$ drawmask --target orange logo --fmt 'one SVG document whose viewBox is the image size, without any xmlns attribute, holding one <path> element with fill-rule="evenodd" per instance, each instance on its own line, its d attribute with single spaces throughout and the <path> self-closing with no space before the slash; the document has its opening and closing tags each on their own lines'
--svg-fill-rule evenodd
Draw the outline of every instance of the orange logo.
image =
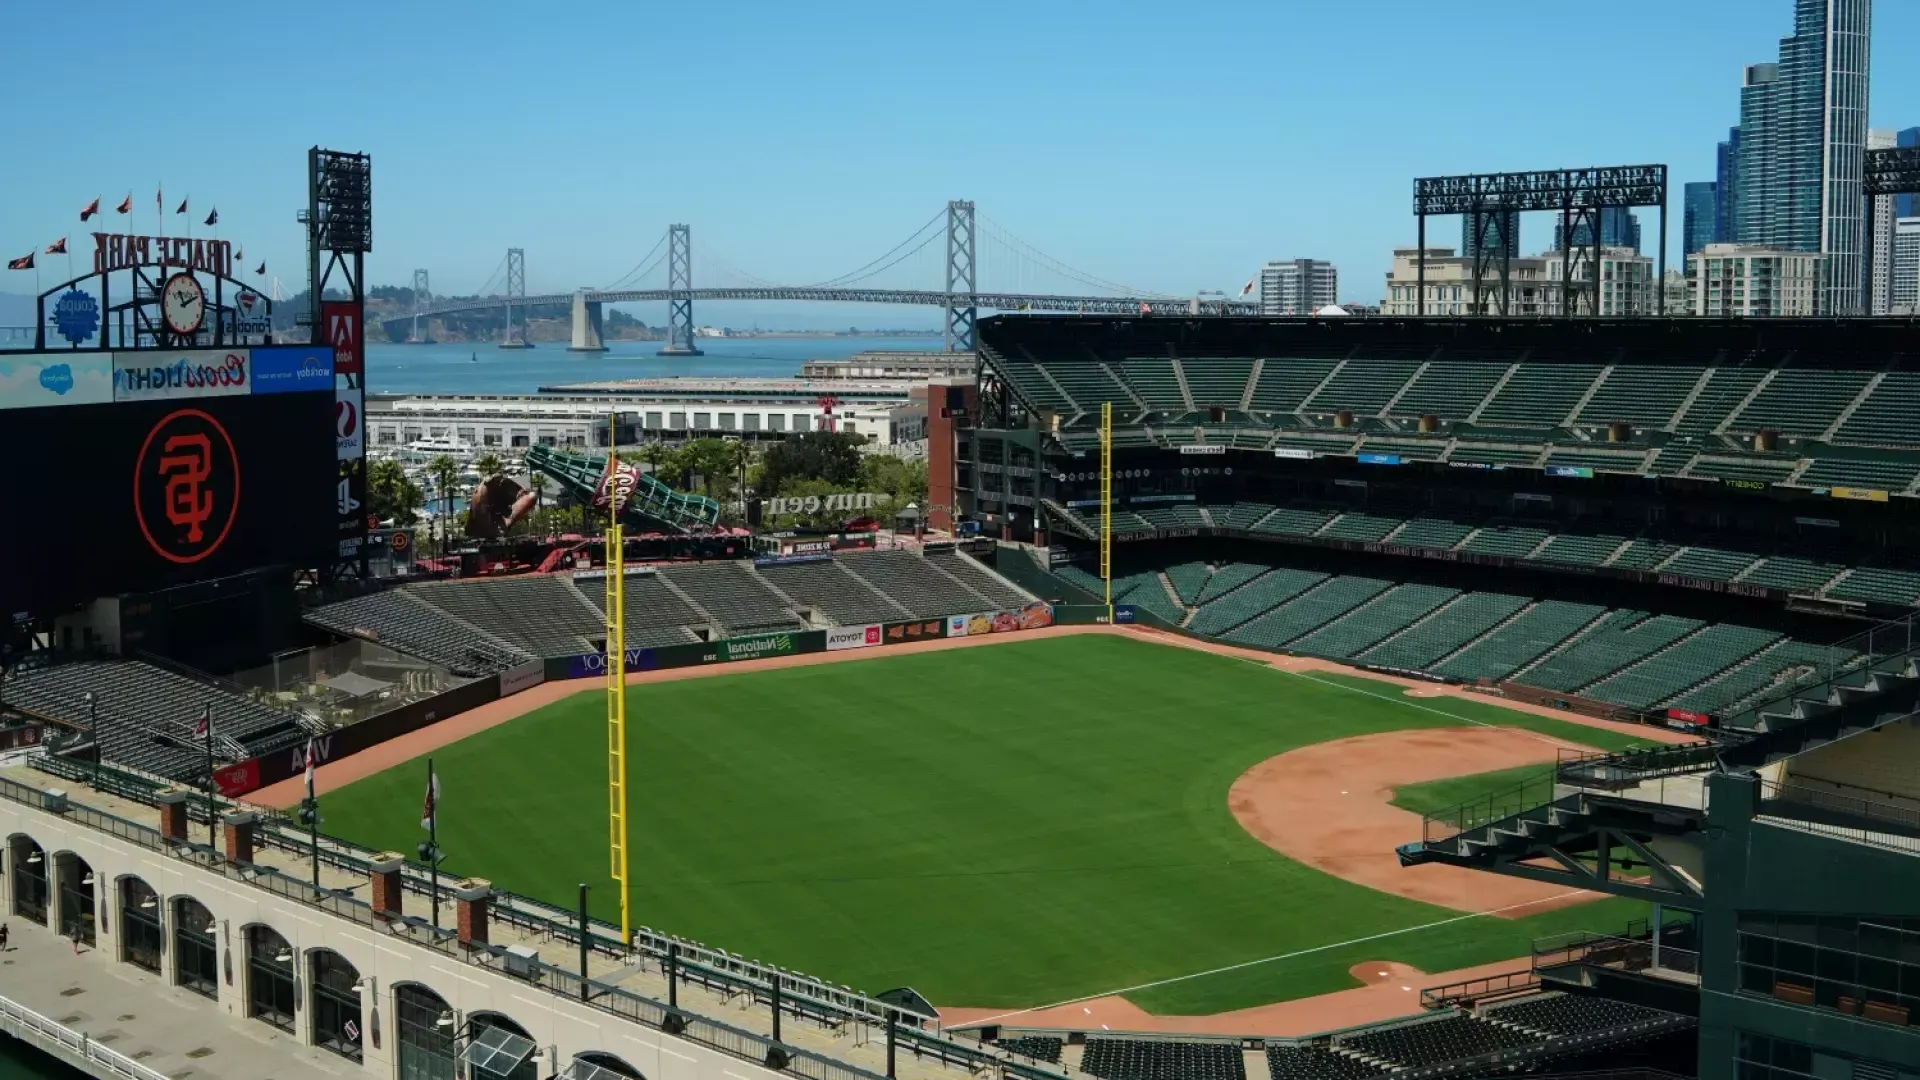
<svg viewBox="0 0 1920 1080">
<path fill-rule="evenodd" d="M 141 531 L 154 551 L 168 561 L 184 565 L 200 562 L 220 549 L 236 517 L 240 491 L 240 471 L 238 458 L 227 430 L 211 415 L 197 408 L 175 409 L 156 423 L 147 435 L 135 465 L 134 504 Z"/>
</svg>

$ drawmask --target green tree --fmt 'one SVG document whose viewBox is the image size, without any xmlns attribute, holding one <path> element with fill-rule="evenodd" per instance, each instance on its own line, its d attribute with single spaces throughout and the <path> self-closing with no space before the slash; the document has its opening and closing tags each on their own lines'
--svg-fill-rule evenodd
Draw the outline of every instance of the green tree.
<svg viewBox="0 0 1920 1080">
<path fill-rule="evenodd" d="M 478 456 L 474 462 L 474 468 L 481 478 L 488 479 L 504 473 L 504 463 L 501 457 L 495 452 L 489 451 Z"/>
<path fill-rule="evenodd" d="M 460 473 L 460 467 L 451 456 L 443 454 L 432 459 L 427 466 L 427 473 L 434 483 L 436 497 L 441 501 L 443 513 L 439 521 L 439 533 L 442 538 L 450 538 L 452 530 L 451 502 L 455 493 L 454 488 Z"/>
<path fill-rule="evenodd" d="M 396 461 L 381 458 L 370 463 L 368 470 L 368 492 L 371 513 L 382 521 L 392 520 L 396 526 L 410 526 L 417 521 L 419 509 L 424 505 L 424 496 L 419 486 L 407 476 L 403 467 Z"/>
<path fill-rule="evenodd" d="M 863 437 L 842 432 L 810 432 L 793 436 L 776 444 L 767 451 L 763 458 L 765 473 L 760 490 L 785 492 L 789 479 L 819 480 L 843 488 L 852 485 L 859 477 L 861 462 L 859 447 L 865 442 Z"/>
</svg>

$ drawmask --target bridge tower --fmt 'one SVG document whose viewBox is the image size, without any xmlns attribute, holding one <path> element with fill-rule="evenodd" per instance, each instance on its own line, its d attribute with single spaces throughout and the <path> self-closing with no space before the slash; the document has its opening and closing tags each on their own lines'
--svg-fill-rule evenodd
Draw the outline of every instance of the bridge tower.
<svg viewBox="0 0 1920 1080">
<path fill-rule="evenodd" d="M 679 356 L 702 355 L 701 350 L 694 347 L 693 320 L 690 225 L 674 224 L 669 227 L 667 260 L 669 301 L 668 342 L 657 354 Z"/>
<path fill-rule="evenodd" d="M 972 352 L 975 347 L 974 327 L 976 319 L 975 204 L 970 200 L 949 200 L 947 220 L 946 292 L 947 305 L 943 340 L 946 351 Z"/>
<path fill-rule="evenodd" d="M 413 316 L 409 336 L 409 342 L 419 343 L 425 341 L 421 329 L 419 312 L 430 307 L 432 297 L 430 287 L 429 271 L 423 268 L 413 270 L 412 280 Z"/>
<path fill-rule="evenodd" d="M 510 248 L 507 253 L 506 272 L 506 322 L 499 348 L 506 349 L 523 349 L 529 347 L 525 337 L 526 307 L 525 303 L 526 289 L 524 273 L 524 249 Z M 517 333 L 514 320 L 515 299 L 521 301 L 521 324 Z"/>
</svg>

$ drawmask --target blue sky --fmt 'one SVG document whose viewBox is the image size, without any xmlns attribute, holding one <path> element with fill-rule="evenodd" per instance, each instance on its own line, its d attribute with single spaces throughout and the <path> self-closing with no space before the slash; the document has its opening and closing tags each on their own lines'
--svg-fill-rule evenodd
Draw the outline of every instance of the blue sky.
<svg viewBox="0 0 1920 1080">
<path fill-rule="evenodd" d="M 691 223 L 702 284 L 723 261 L 772 282 L 819 282 L 880 256 L 956 197 L 1050 256 L 1113 281 L 1171 293 L 1238 288 L 1265 259 L 1316 256 L 1339 264 L 1343 298 L 1377 302 L 1392 246 L 1412 243 L 1411 178 L 1423 174 L 1659 161 L 1674 167 L 1670 249 L 1678 253 L 1681 184 L 1712 177 L 1714 144 L 1736 118 L 1741 66 L 1772 58 L 1791 21 L 1791 0 L 1614 0 L 1602 8 L 1553 0 L 1331 3 L 1226 0 L 1194 8 L 1160 3 L 978 0 L 975 4 L 735 2 L 678 4 L 339 3 L 324 17 L 297 3 L 187 19 L 177 5 L 112 1 L 84 7 L 13 3 L 1 38 L 0 251 L 11 256 L 85 230 L 74 215 L 96 193 L 110 206 L 132 189 L 141 230 L 153 227 L 153 187 L 221 209 L 221 231 L 291 282 L 300 280 L 304 150 L 313 143 L 374 154 L 377 197 L 373 281 L 403 284 L 423 265 L 441 294 L 476 290 L 512 245 L 524 247 L 533 291 L 606 283 L 631 269 L 672 220 Z M 1882 0 L 1876 12 L 1872 125 L 1920 125 L 1920 65 L 1899 63 L 1896 42 L 1920 42 L 1920 3 Z M 934 312 L 816 306 L 806 310 L 703 309 L 701 322 L 933 324 Z M 983 286 L 1064 289 L 1068 282 L 1019 265 L 982 237 Z M 932 249 L 875 283 L 939 287 Z M 1522 242 L 1542 247 L 1549 225 L 1529 219 Z"/>
</svg>

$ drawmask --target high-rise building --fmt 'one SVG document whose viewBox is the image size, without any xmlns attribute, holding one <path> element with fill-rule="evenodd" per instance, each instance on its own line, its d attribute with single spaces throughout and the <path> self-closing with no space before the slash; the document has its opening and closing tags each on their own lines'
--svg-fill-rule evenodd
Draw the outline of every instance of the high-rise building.
<svg viewBox="0 0 1920 1080">
<path fill-rule="evenodd" d="M 1739 244 L 1821 254 L 1818 313 L 1840 315 L 1860 312 L 1866 269 L 1863 263 L 1865 216 L 1863 176 L 1870 53 L 1871 0 L 1795 0 L 1794 32 L 1780 42 L 1779 61 L 1748 66 L 1742 88 L 1738 153 L 1735 239 Z"/>
<path fill-rule="evenodd" d="M 1329 262 L 1312 259 L 1268 262 L 1261 270 L 1261 309 L 1263 315 L 1297 316 L 1310 315 L 1322 308 L 1337 303 L 1338 285 L 1337 268 Z"/>
<path fill-rule="evenodd" d="M 1894 314 L 1920 314 L 1920 216 L 1897 219 L 1895 231 L 1890 293 L 1890 312 Z"/>
<path fill-rule="evenodd" d="M 1740 139 L 1740 130 L 1737 126 L 1730 129 L 1728 139 L 1717 145 L 1715 221 L 1713 243 L 1728 243 L 1733 241 L 1736 227 L 1738 187 L 1738 162 Z"/>
<path fill-rule="evenodd" d="M 1628 248 L 1637 252 L 1641 250 L 1642 238 L 1640 223 L 1629 207 L 1605 207 L 1599 211 L 1600 243 L 1602 248 Z M 1575 222 L 1572 230 L 1575 247 L 1585 247 L 1591 244 L 1589 224 L 1585 221 Z M 1552 250 L 1559 251 L 1565 246 L 1560 223 L 1556 217 Z"/>
<path fill-rule="evenodd" d="M 1690 255 L 1702 250 L 1709 244 L 1717 242 L 1715 234 L 1718 184 L 1714 181 L 1686 183 L 1684 190 L 1683 244 L 1684 254 Z"/>
<path fill-rule="evenodd" d="M 1920 217 L 1920 194 L 1906 193 L 1895 196 L 1895 214 L 1897 218 L 1907 218 Z M 1920 147 L 1920 127 L 1911 127 L 1898 131 L 1896 137 L 1896 146 L 1903 148 Z"/>
<path fill-rule="evenodd" d="M 1880 195 L 1866 199 L 1867 220 L 1865 233 L 1868 255 L 1866 262 L 1866 314 L 1884 315 L 1890 312 L 1895 230 L 1895 203 L 1892 195 Z M 1892 148 L 1897 144 L 1897 133 L 1891 130 L 1868 130 L 1865 148 L 1869 150 Z"/>
<path fill-rule="evenodd" d="M 1425 262 L 1425 315 L 1445 317 L 1499 314 L 1499 267 L 1488 267 L 1480 280 L 1480 309 L 1474 307 L 1475 260 L 1445 247 L 1428 247 Z M 1604 248 L 1601 254 L 1600 316 L 1653 315 L 1659 298 L 1652 258 L 1625 248 Z M 1559 255 L 1533 255 L 1511 259 L 1508 268 L 1509 295 L 1507 314 L 1515 316 L 1557 316 L 1563 312 L 1561 283 L 1565 260 Z M 1387 275 L 1383 315 L 1411 316 L 1421 309 L 1420 272 L 1416 262 L 1420 248 L 1395 248 L 1392 267 Z M 1593 266 L 1583 260 L 1572 268 L 1577 282 L 1593 282 Z M 1574 314 L 1590 314 L 1584 300 Z M 1587 284 L 1583 293 L 1591 297 L 1592 286 Z"/>
<path fill-rule="evenodd" d="M 1462 240 L 1460 249 L 1464 257 L 1471 258 L 1481 251 L 1480 239 L 1484 234 L 1489 254 L 1497 256 L 1503 252 L 1508 258 L 1519 256 L 1520 214 L 1516 211 L 1462 214 Z"/>
<path fill-rule="evenodd" d="M 1687 259 L 1690 313 L 1697 316 L 1736 317 L 1804 317 L 1816 314 L 1816 300 L 1822 277 L 1819 268 L 1820 258 L 1817 254 L 1734 244 L 1714 244 Z"/>
</svg>

